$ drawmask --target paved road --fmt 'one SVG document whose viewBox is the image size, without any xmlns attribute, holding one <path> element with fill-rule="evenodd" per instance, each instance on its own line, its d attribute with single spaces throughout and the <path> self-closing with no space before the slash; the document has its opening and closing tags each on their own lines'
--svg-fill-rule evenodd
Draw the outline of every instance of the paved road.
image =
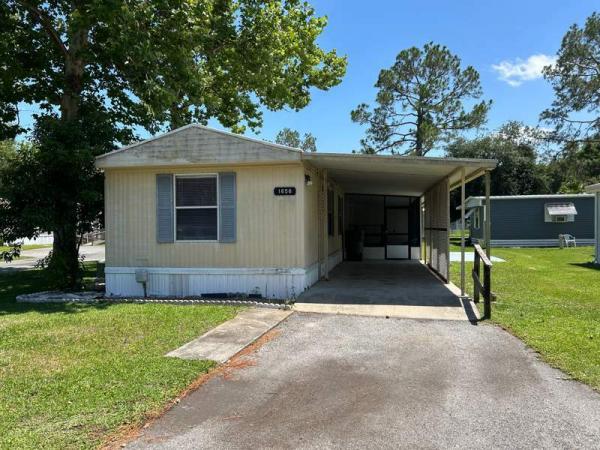
<svg viewBox="0 0 600 450">
<path fill-rule="evenodd" d="M 31 250 L 23 250 L 21 253 L 21 257 L 9 263 L 0 262 L 0 270 L 7 269 L 27 269 L 35 267 L 36 262 L 49 254 L 51 247 L 45 247 Z M 105 259 L 105 245 L 85 245 L 80 247 L 80 255 L 85 255 L 85 261 L 101 261 Z"/>
<path fill-rule="evenodd" d="M 254 365 L 239 369 L 226 377 L 213 378 L 150 426 L 136 442 L 128 444 L 126 448 L 334 448 L 597 448 L 600 444 L 600 395 L 583 385 L 565 379 L 563 374 L 543 363 L 517 339 L 496 327 L 488 325 L 473 326 L 467 322 L 425 321 L 295 313 L 277 328 L 282 333 L 253 355 Z"/>
</svg>

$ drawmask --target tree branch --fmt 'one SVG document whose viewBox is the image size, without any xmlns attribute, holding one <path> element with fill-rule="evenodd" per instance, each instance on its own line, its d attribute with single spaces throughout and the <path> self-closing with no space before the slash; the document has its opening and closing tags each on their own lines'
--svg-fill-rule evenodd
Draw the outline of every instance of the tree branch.
<svg viewBox="0 0 600 450">
<path fill-rule="evenodd" d="M 65 57 L 69 57 L 69 51 L 64 43 L 61 39 L 57 32 L 54 28 L 50 20 L 47 15 L 27 1 L 23 0 L 17 0 L 20 4 L 30 11 L 38 20 L 42 26 L 53 42 L 54 42 Z"/>
</svg>

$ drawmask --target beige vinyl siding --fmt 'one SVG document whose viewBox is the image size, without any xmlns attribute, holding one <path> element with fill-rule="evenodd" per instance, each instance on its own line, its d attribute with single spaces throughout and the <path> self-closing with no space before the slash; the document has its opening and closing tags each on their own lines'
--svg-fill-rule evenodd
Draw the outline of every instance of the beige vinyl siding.
<svg viewBox="0 0 600 450">
<path fill-rule="evenodd" d="M 107 267 L 204 267 L 243 268 L 247 267 L 288 268 L 304 266 L 305 241 L 303 212 L 304 206 L 304 167 L 300 164 L 287 165 L 251 166 L 224 166 L 220 167 L 192 166 L 184 168 L 106 169 L 106 261 Z M 232 171 L 237 173 L 237 239 L 235 243 L 193 242 L 178 242 L 167 244 L 158 244 L 156 240 L 156 173 L 193 174 L 228 172 Z M 272 189 L 277 186 L 296 186 L 297 196 L 275 197 Z"/>
<path fill-rule="evenodd" d="M 305 173 L 311 177 L 312 182 L 312 186 L 304 186 L 304 204 L 305 212 L 304 216 L 305 230 L 305 258 L 304 267 L 308 268 L 319 261 L 319 249 L 321 233 L 320 228 L 322 222 L 319 219 L 319 194 L 322 184 L 319 172 L 309 164 L 305 164 Z"/>
<path fill-rule="evenodd" d="M 319 261 L 320 255 L 319 245 L 322 245 L 322 239 L 324 223 L 326 219 L 326 211 L 320 206 L 320 202 L 323 201 L 323 197 L 319 195 L 323 185 L 323 176 L 322 171 L 319 171 L 309 164 L 305 163 L 305 173 L 311 177 L 312 182 L 312 186 L 305 186 L 305 195 L 304 199 L 305 211 L 305 215 L 304 219 L 306 240 L 305 241 L 305 267 L 307 268 Z M 338 209 L 337 198 L 344 195 L 343 190 L 336 184 L 332 181 L 328 180 L 329 188 L 334 190 L 334 232 L 333 236 L 328 236 L 329 250 L 329 256 L 341 250 L 342 246 L 342 237 L 338 232 Z"/>
<path fill-rule="evenodd" d="M 333 191 L 334 205 L 333 210 L 334 218 L 333 223 L 334 227 L 333 231 L 333 235 L 328 236 L 329 242 L 329 256 L 341 250 L 342 248 L 342 235 L 338 231 L 338 197 L 341 196 L 343 197 L 343 190 L 336 184 L 330 181 L 329 188 Z"/>
</svg>

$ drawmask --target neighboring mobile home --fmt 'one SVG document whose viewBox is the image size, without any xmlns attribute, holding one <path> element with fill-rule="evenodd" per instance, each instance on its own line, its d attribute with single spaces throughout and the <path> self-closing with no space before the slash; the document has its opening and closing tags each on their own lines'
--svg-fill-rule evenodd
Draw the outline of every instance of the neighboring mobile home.
<svg viewBox="0 0 600 450">
<path fill-rule="evenodd" d="M 210 294 L 254 294 L 271 298 L 293 298 L 324 276 L 344 258 L 344 247 L 364 259 L 418 259 L 424 254 L 428 265 L 444 279 L 449 279 L 448 240 L 450 190 L 493 169 L 496 162 L 485 160 L 319 153 L 305 153 L 299 150 L 197 125 L 190 125 L 98 157 L 97 165 L 105 174 L 106 280 L 107 296 L 194 296 Z"/>
<path fill-rule="evenodd" d="M 594 196 L 594 233 L 595 257 L 594 261 L 596 264 L 600 264 L 600 183 L 592 185 L 586 187 L 586 192 Z"/>
<path fill-rule="evenodd" d="M 569 234 L 574 236 L 578 245 L 592 245 L 594 236 L 594 196 L 589 194 L 560 194 L 556 195 L 541 195 L 491 196 L 491 246 L 524 247 L 536 247 L 559 246 L 558 238 L 559 234 Z M 469 229 L 472 242 L 484 241 L 485 236 L 483 221 L 485 210 L 484 197 L 469 197 L 465 203 L 466 210 L 471 212 Z"/>
</svg>

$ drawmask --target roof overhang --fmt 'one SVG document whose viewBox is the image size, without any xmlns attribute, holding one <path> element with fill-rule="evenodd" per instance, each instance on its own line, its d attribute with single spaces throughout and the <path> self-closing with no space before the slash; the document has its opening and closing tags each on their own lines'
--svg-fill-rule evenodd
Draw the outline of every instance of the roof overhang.
<svg viewBox="0 0 600 450">
<path fill-rule="evenodd" d="M 348 193 L 399 195 L 421 196 L 438 183 L 448 177 L 451 190 L 460 186 L 463 168 L 466 182 L 473 180 L 496 167 L 496 161 L 492 160 L 382 155 L 347 154 L 335 153 L 304 153 L 301 158 L 318 168 L 327 170 L 328 176 L 336 182 Z"/>
<path fill-rule="evenodd" d="M 563 204 L 547 204 L 546 207 L 547 211 L 550 216 L 577 215 L 577 211 L 573 203 L 565 203 Z"/>
</svg>

